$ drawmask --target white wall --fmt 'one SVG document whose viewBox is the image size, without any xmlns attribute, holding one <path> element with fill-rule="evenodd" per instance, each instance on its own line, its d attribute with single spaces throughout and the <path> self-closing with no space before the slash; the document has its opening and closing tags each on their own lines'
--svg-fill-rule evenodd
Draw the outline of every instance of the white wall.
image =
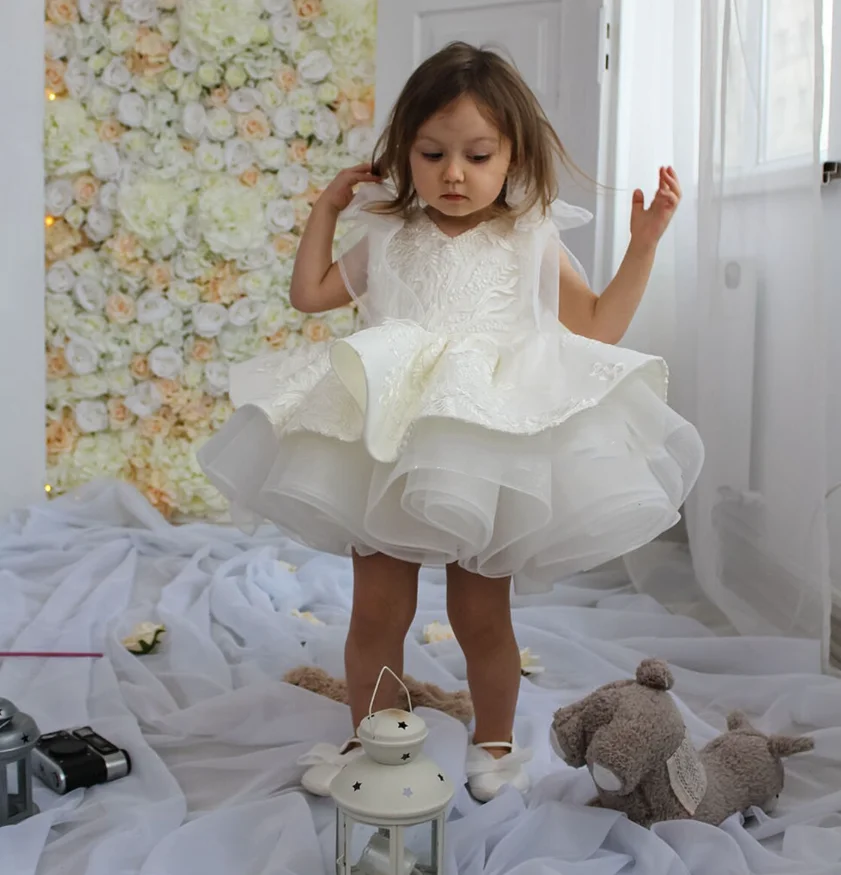
<svg viewBox="0 0 841 875">
<path fill-rule="evenodd" d="M 43 4 L 29 0 L 1 0 L 0 5 L 0 82 L 4 82 L 4 103 L 0 137 L 0 404 L 0 519 L 5 518 L 9 511 L 43 497 L 45 457 L 44 430 L 45 387 L 44 364 L 44 283 L 42 114 L 43 100 Z"/>
</svg>

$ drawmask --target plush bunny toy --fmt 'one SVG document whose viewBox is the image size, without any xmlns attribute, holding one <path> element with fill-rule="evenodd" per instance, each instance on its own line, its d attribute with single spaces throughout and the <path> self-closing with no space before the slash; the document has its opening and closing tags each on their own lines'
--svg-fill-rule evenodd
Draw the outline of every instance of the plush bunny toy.
<svg viewBox="0 0 841 875">
<path fill-rule="evenodd" d="M 633 821 L 644 826 L 665 820 L 693 819 L 718 826 L 735 812 L 745 812 L 753 806 L 769 811 L 782 791 L 784 782 L 783 758 L 814 749 L 814 740 L 805 737 L 767 736 L 753 728 L 739 711 L 728 716 L 727 731 L 696 752 L 677 706 L 669 693 L 674 681 L 667 665 L 659 660 L 645 660 L 638 668 L 635 680 L 624 680 L 604 685 L 583 700 L 555 712 L 550 738 L 557 753 L 572 767 L 588 766 L 599 793 L 593 805 L 623 812 Z"/>
</svg>

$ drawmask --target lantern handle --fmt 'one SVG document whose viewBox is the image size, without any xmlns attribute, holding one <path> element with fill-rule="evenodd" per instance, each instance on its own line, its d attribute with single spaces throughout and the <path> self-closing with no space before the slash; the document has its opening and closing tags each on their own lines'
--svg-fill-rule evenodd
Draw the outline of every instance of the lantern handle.
<svg viewBox="0 0 841 875">
<path fill-rule="evenodd" d="M 407 687 L 403 681 L 392 669 L 384 665 L 379 674 L 370 703 L 368 718 L 369 722 L 373 716 L 373 709 L 375 700 L 384 674 L 387 672 L 393 676 L 402 687 L 406 694 L 409 710 L 409 712 L 413 712 L 411 697 Z"/>
</svg>

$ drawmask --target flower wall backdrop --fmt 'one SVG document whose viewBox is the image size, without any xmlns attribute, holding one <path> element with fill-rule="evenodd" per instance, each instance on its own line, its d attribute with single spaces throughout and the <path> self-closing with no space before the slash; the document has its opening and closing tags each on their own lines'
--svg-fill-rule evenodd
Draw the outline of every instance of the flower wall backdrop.
<svg viewBox="0 0 841 875">
<path fill-rule="evenodd" d="M 264 351 L 281 350 L 349 332 L 355 320 L 350 308 L 311 319 L 291 310 L 287 293 L 298 236 L 319 193 L 340 168 L 369 158 L 373 143 L 375 0 L 48 0 L 46 7 L 46 359 L 48 395 L 46 434 L 50 488 L 60 492 L 101 475 L 132 481 L 166 515 L 212 516 L 226 506 L 196 466 L 195 450 L 232 413 L 227 393 L 229 365 Z"/>
</svg>

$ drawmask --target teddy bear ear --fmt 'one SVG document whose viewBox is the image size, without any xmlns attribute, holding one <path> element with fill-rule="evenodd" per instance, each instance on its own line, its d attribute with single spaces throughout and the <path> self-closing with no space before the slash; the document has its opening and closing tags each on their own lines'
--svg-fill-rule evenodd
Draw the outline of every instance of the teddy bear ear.
<svg viewBox="0 0 841 875">
<path fill-rule="evenodd" d="M 815 745 L 813 739 L 808 737 L 771 736 L 768 741 L 768 745 L 771 752 L 776 757 L 783 758 L 802 753 L 808 752 L 813 750 Z"/>
<path fill-rule="evenodd" d="M 729 731 L 733 731 L 741 729 L 746 730 L 752 730 L 753 728 L 744 712 L 740 711 L 735 711 L 727 716 L 727 728 Z"/>
</svg>

